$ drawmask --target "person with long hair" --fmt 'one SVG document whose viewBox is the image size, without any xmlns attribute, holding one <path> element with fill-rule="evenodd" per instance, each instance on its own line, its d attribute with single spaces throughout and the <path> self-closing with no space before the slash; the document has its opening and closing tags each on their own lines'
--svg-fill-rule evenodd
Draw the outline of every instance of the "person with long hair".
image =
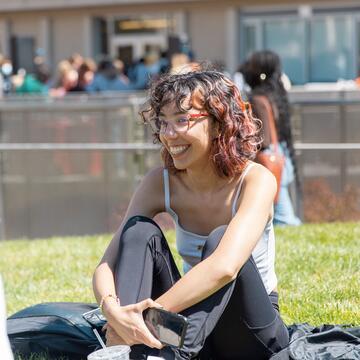
<svg viewBox="0 0 360 360">
<path fill-rule="evenodd" d="M 244 77 L 246 83 L 250 88 L 249 100 L 252 106 L 252 110 L 255 116 L 261 120 L 263 124 L 263 141 L 261 151 L 266 151 L 271 145 L 269 119 L 269 115 L 263 102 L 262 97 L 266 97 L 271 107 L 274 117 L 279 145 L 279 149 L 285 158 L 285 163 L 282 175 L 278 199 L 275 205 L 274 224 L 279 225 L 298 225 L 302 222 L 295 214 L 289 192 L 289 185 L 295 180 L 299 191 L 299 180 L 296 165 L 292 134 L 289 103 L 287 93 L 282 79 L 283 75 L 280 58 L 276 53 L 270 50 L 263 50 L 252 53 L 241 67 L 241 71 Z"/>
<path fill-rule="evenodd" d="M 202 69 L 190 72 L 163 76 L 152 85 L 148 102 L 141 113 L 144 122 L 150 125 L 156 141 L 160 143 L 163 165 L 152 170 L 145 176 L 132 197 L 124 219 L 95 271 L 93 279 L 94 294 L 108 321 L 106 336 L 109 345 L 126 344 L 131 345 L 130 359 L 146 359 L 146 355 L 159 356 L 166 359 L 266 359 L 288 345 L 288 331 L 280 316 L 278 301 L 277 278 L 275 272 L 275 241 L 273 225 L 273 202 L 276 191 L 276 179 L 265 167 L 253 161 L 259 145 L 259 121 L 253 117 L 234 83 L 220 72 Z M 188 324 L 184 345 L 180 348 L 164 347 L 149 331 L 144 322 L 142 312 L 149 307 L 160 307 L 187 316 Z M 177 269 L 166 239 L 153 217 L 160 212 L 168 212 L 175 222 L 177 249 L 183 260 L 184 275 Z"/>
</svg>

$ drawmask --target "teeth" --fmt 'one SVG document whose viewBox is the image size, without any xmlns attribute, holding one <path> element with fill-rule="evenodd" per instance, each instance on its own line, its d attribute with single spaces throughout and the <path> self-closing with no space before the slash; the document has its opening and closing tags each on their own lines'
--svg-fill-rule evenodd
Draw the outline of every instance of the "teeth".
<svg viewBox="0 0 360 360">
<path fill-rule="evenodd" d="M 171 146 L 170 149 L 170 153 L 175 155 L 180 153 L 184 151 L 189 147 L 187 146 Z"/>
</svg>

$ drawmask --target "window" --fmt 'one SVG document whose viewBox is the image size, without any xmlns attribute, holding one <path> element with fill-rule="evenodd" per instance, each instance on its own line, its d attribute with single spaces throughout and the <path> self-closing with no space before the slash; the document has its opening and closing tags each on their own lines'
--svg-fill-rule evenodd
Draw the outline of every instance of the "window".
<svg viewBox="0 0 360 360">
<path fill-rule="evenodd" d="M 256 35 L 257 31 L 256 30 L 256 26 L 252 24 L 250 24 L 244 27 L 244 36 L 246 47 L 244 50 L 245 56 L 245 58 L 251 53 L 257 49 L 256 39 Z"/>
<path fill-rule="evenodd" d="M 285 19 L 283 20 L 266 20 L 264 23 L 264 48 L 273 50 L 281 57 L 283 69 L 288 76 L 293 84 L 302 84 L 306 82 L 305 38 L 305 25 L 302 20 L 292 19 Z"/>
<path fill-rule="evenodd" d="M 253 14 L 246 16 L 242 16 L 240 29 L 241 33 L 241 51 L 240 58 L 244 60 L 252 51 L 260 49 L 269 49 L 278 53 L 281 58 L 284 72 L 288 75 L 292 83 L 296 85 L 308 82 L 332 82 L 341 79 L 354 79 L 357 75 L 357 52 L 356 41 L 360 42 L 360 27 L 356 21 L 355 15 L 349 14 L 316 14 L 308 19 L 301 18 L 293 14 L 275 14 L 269 15 L 261 14 L 257 16 Z"/>
<path fill-rule="evenodd" d="M 352 40 L 352 22 L 350 17 L 343 17 L 328 16 L 318 19 L 314 19 L 310 24 L 310 29 L 311 33 L 310 40 L 310 77 L 311 81 L 336 81 L 339 79 L 348 79 L 355 78 L 355 73 L 354 58 Z"/>
</svg>

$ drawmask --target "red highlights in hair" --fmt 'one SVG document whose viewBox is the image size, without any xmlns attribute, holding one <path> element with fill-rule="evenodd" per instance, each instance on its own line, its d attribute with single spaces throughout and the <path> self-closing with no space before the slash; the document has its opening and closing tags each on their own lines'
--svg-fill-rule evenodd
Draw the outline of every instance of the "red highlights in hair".
<svg viewBox="0 0 360 360">
<path fill-rule="evenodd" d="M 261 141 L 259 135 L 261 124 L 259 120 L 253 117 L 250 104 L 242 100 L 240 93 L 235 84 L 221 73 L 216 71 L 197 71 L 189 73 L 176 75 L 166 75 L 153 85 L 150 91 L 149 107 L 140 113 L 145 123 L 150 114 L 158 114 L 163 106 L 171 101 L 175 102 L 180 111 L 189 111 L 184 106 L 184 100 L 190 96 L 190 102 L 191 106 L 209 114 L 213 120 L 215 129 L 217 129 L 217 136 L 214 137 L 211 152 L 211 158 L 219 175 L 223 177 L 232 177 L 241 172 L 248 160 L 254 158 Z M 177 171 L 173 163 L 172 157 L 164 147 L 162 153 L 165 166 L 171 171 Z M 159 142 L 159 136 L 154 134 L 155 140 Z"/>
</svg>

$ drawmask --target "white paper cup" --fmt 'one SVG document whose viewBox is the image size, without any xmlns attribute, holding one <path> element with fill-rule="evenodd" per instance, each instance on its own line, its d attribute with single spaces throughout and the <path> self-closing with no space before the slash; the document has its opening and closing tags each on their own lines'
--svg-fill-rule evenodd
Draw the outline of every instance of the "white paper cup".
<svg viewBox="0 0 360 360">
<path fill-rule="evenodd" d="M 129 360 L 130 347 L 126 345 L 115 345 L 117 346 L 112 346 L 108 347 L 105 349 L 101 349 L 94 352 L 88 355 L 87 359 L 90 360 Z"/>
</svg>

